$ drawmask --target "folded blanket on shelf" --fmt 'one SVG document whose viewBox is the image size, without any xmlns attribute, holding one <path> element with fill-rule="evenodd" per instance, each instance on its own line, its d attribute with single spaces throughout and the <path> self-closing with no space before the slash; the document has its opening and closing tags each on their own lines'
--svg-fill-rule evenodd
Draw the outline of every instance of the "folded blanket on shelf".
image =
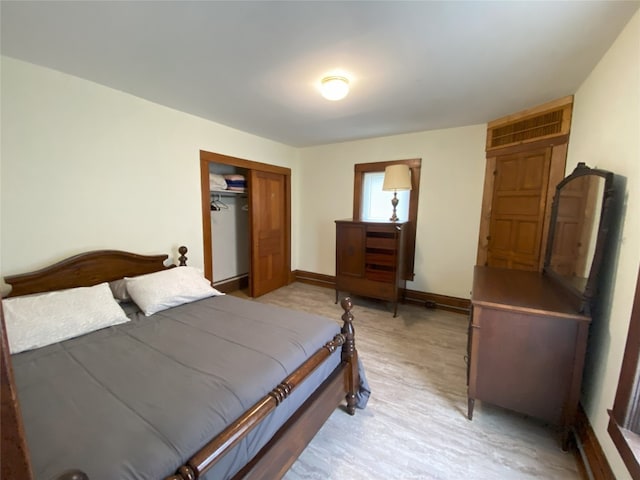
<svg viewBox="0 0 640 480">
<path fill-rule="evenodd" d="M 247 184 L 246 179 L 244 175 L 236 174 L 228 174 L 223 176 L 226 181 L 227 189 L 231 191 L 245 191 Z"/>
<path fill-rule="evenodd" d="M 219 174 L 210 173 L 209 178 L 210 190 L 227 190 L 227 183 L 224 176 Z"/>
</svg>

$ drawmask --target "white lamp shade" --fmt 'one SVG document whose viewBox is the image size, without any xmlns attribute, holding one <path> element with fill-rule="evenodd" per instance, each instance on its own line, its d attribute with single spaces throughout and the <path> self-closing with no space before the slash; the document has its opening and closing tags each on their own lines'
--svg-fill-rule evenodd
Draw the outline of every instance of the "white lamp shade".
<svg viewBox="0 0 640 480">
<path fill-rule="evenodd" d="M 405 164 L 396 164 L 385 167 L 385 172 L 382 190 L 385 191 L 394 191 L 411 190 L 411 178 L 409 166 Z"/>
</svg>

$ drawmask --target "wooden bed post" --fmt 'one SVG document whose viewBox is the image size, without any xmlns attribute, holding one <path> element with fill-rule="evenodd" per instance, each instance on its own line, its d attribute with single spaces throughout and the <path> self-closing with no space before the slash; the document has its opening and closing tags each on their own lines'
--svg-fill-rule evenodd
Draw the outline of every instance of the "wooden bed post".
<svg viewBox="0 0 640 480">
<path fill-rule="evenodd" d="M 359 386 L 359 382 L 358 359 L 354 336 L 355 333 L 353 325 L 353 315 L 351 311 L 353 304 L 349 296 L 340 301 L 345 314 L 341 317 L 344 323 L 341 331 L 345 338 L 345 342 L 342 347 L 342 360 L 349 364 L 346 373 L 345 381 L 346 391 L 347 412 L 351 415 L 355 415 L 356 397 L 356 393 Z"/>
<path fill-rule="evenodd" d="M 185 256 L 188 250 L 186 246 L 180 246 L 178 250 L 180 254 L 179 259 L 178 257 L 179 262 L 179 266 L 186 266 L 186 263 L 188 259 L 189 258 Z"/>
<path fill-rule="evenodd" d="M 26 444 L 22 419 L 16 392 L 5 324 L 2 309 L 2 301 L 0 296 L 0 320 L 1 328 L 0 343 L 1 413 L 1 455 L 2 459 L 1 468 L 1 478 L 11 478 L 29 480 L 33 479 L 28 450 Z"/>
</svg>

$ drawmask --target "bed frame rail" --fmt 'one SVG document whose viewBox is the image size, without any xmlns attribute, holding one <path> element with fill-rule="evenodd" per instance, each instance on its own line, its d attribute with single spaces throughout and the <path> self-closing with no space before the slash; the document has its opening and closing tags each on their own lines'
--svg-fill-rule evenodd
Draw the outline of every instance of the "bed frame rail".
<svg viewBox="0 0 640 480">
<path fill-rule="evenodd" d="M 357 364 L 357 352 L 355 348 L 352 308 L 351 299 L 347 297 L 340 302 L 344 312 L 342 317 L 343 325 L 341 332 L 328 342 L 306 361 L 295 371 L 281 382 L 220 434 L 207 444 L 173 475 L 165 478 L 165 480 L 197 480 L 252 430 L 271 412 L 276 408 L 320 365 L 339 347 L 342 347 L 342 363 L 340 367 L 343 372 L 342 391 L 346 390 L 347 410 L 352 416 L 355 412 L 356 394 L 355 390 L 359 383 Z M 288 465 L 293 464 L 294 456 Z M 239 478 L 249 478 L 244 475 Z"/>
</svg>

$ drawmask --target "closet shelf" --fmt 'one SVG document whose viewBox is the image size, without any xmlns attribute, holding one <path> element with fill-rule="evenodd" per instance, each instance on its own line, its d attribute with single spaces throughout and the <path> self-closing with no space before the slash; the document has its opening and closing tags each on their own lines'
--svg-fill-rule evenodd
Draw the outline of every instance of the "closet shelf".
<svg viewBox="0 0 640 480">
<path fill-rule="evenodd" d="M 222 190 L 210 190 L 210 195 L 212 196 L 214 195 L 224 197 L 246 197 L 248 192 L 244 191 Z"/>
</svg>

